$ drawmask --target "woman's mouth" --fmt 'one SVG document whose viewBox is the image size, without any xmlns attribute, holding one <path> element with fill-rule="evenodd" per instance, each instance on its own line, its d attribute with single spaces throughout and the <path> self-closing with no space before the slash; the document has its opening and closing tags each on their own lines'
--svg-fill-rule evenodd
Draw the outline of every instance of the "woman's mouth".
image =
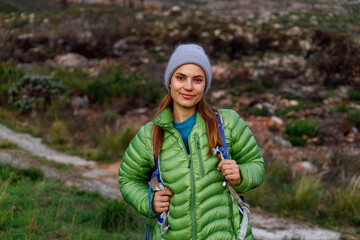
<svg viewBox="0 0 360 240">
<path fill-rule="evenodd" d="M 193 95 L 185 94 L 181 94 L 182 97 L 186 99 L 191 99 L 195 96 Z"/>
</svg>

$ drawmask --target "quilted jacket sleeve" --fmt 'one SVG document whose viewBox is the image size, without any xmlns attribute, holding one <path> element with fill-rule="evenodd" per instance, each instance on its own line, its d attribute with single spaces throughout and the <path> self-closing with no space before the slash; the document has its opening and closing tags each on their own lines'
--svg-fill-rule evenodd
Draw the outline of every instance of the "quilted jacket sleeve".
<svg viewBox="0 0 360 240">
<path fill-rule="evenodd" d="M 149 123 L 140 128 L 140 129 L 127 148 L 121 162 L 119 169 L 119 178 L 120 190 L 124 200 L 134 207 L 137 211 L 146 216 L 149 216 L 148 186 L 148 182 L 154 170 L 152 162 L 153 164 L 151 137 L 152 124 Z M 152 210 L 152 217 L 156 217 L 156 213 Z M 150 199 L 153 199 L 153 192 Z"/>
<path fill-rule="evenodd" d="M 240 185 L 233 187 L 240 194 L 245 193 L 252 189 L 257 187 L 263 182 L 265 173 L 264 162 L 263 157 L 254 137 L 244 121 L 235 111 L 231 110 L 226 110 L 228 116 L 226 119 L 228 122 L 228 126 L 230 130 L 231 142 L 231 148 L 230 152 L 232 157 L 232 159 L 236 160 L 239 167 L 240 172 L 242 181 Z"/>
</svg>

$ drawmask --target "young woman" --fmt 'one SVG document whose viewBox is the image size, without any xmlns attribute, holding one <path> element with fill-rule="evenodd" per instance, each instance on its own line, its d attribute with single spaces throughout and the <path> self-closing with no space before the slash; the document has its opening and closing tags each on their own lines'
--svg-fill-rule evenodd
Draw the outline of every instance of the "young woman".
<svg viewBox="0 0 360 240">
<path fill-rule="evenodd" d="M 238 239 L 238 232 L 243 216 L 239 211 L 237 203 L 227 188 L 223 186 L 224 178 L 230 183 L 239 195 L 259 186 L 262 182 L 264 177 L 264 163 L 262 155 L 251 132 L 244 122 L 234 110 L 220 109 L 226 142 L 231 158 L 219 161 L 218 156 L 212 154 L 212 147 L 221 146 L 222 141 L 216 116 L 217 110 L 211 107 L 205 102 L 204 95 L 210 87 L 212 78 L 210 62 L 201 46 L 194 44 L 179 45 L 172 55 L 168 63 L 164 78 L 168 94 L 164 99 L 153 121 L 146 124 L 140 129 L 126 150 L 119 169 L 119 178 L 120 188 L 123 198 L 143 215 L 149 216 L 149 210 L 148 183 L 152 174 L 156 168 L 154 159 L 158 157 L 159 167 L 161 178 L 165 186 L 163 190 L 151 192 L 151 216 L 156 217 L 159 213 L 168 212 L 167 223 L 169 227 L 167 231 L 162 233 L 158 223 L 154 230 L 153 239 L 189 240 L 187 239 L 233 240 Z M 246 231 L 246 240 L 253 239 L 250 224 Z"/>
</svg>

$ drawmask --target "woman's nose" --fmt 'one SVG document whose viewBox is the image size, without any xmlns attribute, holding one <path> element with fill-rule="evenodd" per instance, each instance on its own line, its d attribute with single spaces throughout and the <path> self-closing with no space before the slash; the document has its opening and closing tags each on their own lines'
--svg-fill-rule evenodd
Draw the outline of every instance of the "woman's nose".
<svg viewBox="0 0 360 240">
<path fill-rule="evenodd" d="M 184 89 L 188 90 L 192 90 L 193 88 L 193 84 L 191 80 L 192 79 L 188 79 L 185 83 Z"/>
</svg>

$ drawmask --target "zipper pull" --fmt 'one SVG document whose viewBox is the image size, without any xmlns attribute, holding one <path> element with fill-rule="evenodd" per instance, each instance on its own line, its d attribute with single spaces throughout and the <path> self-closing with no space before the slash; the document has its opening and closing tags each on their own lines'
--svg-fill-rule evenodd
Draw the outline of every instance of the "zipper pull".
<svg viewBox="0 0 360 240">
<path fill-rule="evenodd" d="M 189 163 L 188 164 L 188 168 L 192 167 L 191 166 L 191 162 L 192 160 L 190 154 L 188 156 Z"/>
</svg>

